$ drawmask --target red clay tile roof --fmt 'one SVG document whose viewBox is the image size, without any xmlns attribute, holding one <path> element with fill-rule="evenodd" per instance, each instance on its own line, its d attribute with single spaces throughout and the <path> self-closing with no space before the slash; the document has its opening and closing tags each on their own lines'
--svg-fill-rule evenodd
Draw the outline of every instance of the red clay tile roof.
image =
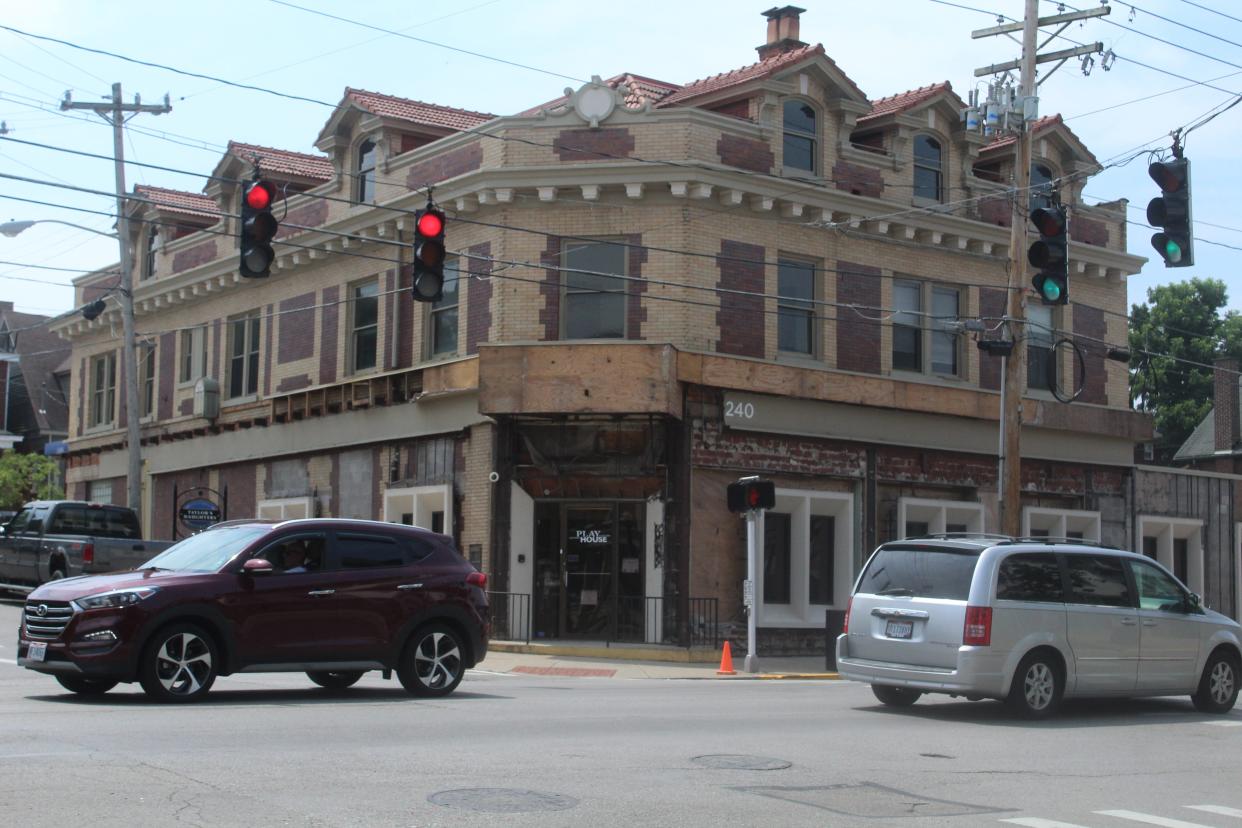
<svg viewBox="0 0 1242 828">
<path fill-rule="evenodd" d="M 859 124 L 871 119 L 875 119 L 888 115 L 897 114 L 907 111 L 924 102 L 946 91 L 952 92 L 951 84 L 947 81 L 914 89 L 879 99 L 873 102 L 871 111 L 867 114 L 858 118 Z"/>
<path fill-rule="evenodd" d="M 691 82 L 659 102 L 658 107 L 670 106 L 692 98 L 730 88 L 750 81 L 767 77 L 782 69 L 817 56 L 822 56 L 831 63 L 825 54 L 821 43 L 814 46 L 808 45 L 767 58 L 751 65 Z"/>
<path fill-rule="evenodd" d="M 679 89 L 679 85 L 629 73 L 621 73 L 602 82 L 607 86 L 614 89 L 623 83 L 630 90 L 624 100 L 624 107 L 631 109 L 639 109 L 648 101 L 655 104 Z M 570 97 L 563 95 L 555 99 L 519 113 L 518 117 L 536 116 L 541 110 L 550 109 L 567 104 Z"/>
<path fill-rule="evenodd" d="M 331 160 L 324 156 L 308 154 L 230 141 L 227 152 L 250 163 L 258 157 L 260 169 L 264 173 L 289 175 L 328 182 L 334 176 Z"/>
<path fill-rule="evenodd" d="M 133 190 L 137 196 L 153 201 L 159 209 L 175 213 L 214 218 L 220 214 L 215 200 L 204 195 L 144 185 L 136 185 Z"/>
<path fill-rule="evenodd" d="M 1030 132 L 1033 134 L 1063 122 L 1061 116 L 1057 114 L 1052 116 L 1046 116 L 1038 119 L 1031 124 Z M 991 152 L 1012 145 L 1016 140 L 1016 135 L 1008 134 L 997 138 L 981 148 L 980 152 Z"/>
<path fill-rule="evenodd" d="M 496 115 L 448 107 L 346 87 L 345 97 L 372 114 L 399 119 L 421 124 L 457 130 L 467 130 L 493 119 Z"/>
</svg>

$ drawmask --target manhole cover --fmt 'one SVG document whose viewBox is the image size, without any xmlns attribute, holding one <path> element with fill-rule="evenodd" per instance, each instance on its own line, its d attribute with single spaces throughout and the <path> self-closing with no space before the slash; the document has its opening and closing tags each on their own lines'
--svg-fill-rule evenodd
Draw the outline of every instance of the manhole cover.
<svg viewBox="0 0 1242 828">
<path fill-rule="evenodd" d="M 723 754 L 695 756 L 691 761 L 706 768 L 766 771 L 787 769 L 793 764 L 789 761 L 767 757 L 747 755 Z"/>
<path fill-rule="evenodd" d="M 572 797 L 557 794 L 526 790 L 495 788 L 466 788 L 439 792 L 428 796 L 428 801 L 437 805 L 467 810 L 495 813 L 516 813 L 566 810 L 577 805 L 579 801 Z"/>
</svg>

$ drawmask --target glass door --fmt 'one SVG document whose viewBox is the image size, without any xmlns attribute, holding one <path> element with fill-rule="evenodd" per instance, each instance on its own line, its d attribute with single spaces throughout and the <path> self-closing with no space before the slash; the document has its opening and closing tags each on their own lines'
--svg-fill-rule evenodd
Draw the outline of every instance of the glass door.
<svg viewBox="0 0 1242 828">
<path fill-rule="evenodd" d="M 599 505 L 566 505 L 564 512 L 563 570 L 564 574 L 563 633 L 566 637 L 609 639 L 615 595 L 616 550 L 615 507 L 611 504 Z"/>
</svg>

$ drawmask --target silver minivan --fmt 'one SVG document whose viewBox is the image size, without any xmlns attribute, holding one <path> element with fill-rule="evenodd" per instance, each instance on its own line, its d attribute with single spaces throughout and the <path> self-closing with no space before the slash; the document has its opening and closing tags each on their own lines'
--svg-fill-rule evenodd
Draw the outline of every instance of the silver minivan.
<svg viewBox="0 0 1242 828">
<path fill-rule="evenodd" d="M 910 706 L 925 692 L 1006 700 L 1019 715 L 1037 719 L 1051 714 L 1065 697 L 1190 695 L 1197 710 L 1225 714 L 1235 705 L 1242 673 L 1242 636 L 1238 622 L 1202 606 L 1201 600 L 1158 563 L 1141 555 L 1077 542 L 949 536 L 891 542 L 880 546 L 868 560 L 856 583 L 836 647 L 838 671 L 842 677 L 870 683 L 877 698 L 886 705 Z"/>
</svg>

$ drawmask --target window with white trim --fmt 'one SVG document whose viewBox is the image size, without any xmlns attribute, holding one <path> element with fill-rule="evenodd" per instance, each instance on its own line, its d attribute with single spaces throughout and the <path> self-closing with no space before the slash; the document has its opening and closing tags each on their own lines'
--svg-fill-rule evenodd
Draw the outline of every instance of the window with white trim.
<svg viewBox="0 0 1242 828">
<path fill-rule="evenodd" d="M 758 530 L 762 546 L 756 574 L 757 623 L 763 626 L 780 627 L 822 627 L 825 608 L 846 606 L 853 579 L 853 495 L 846 493 L 776 489 L 776 507 L 760 515 Z"/>
<path fill-rule="evenodd" d="M 1028 305 L 1026 310 L 1027 370 L 1027 389 L 1050 390 L 1057 379 L 1057 369 L 1054 346 L 1055 338 L 1055 319 L 1052 306 Z"/>
<path fill-rule="evenodd" d="M 88 427 L 94 428 L 108 425 L 114 422 L 116 414 L 116 397 L 117 361 L 115 351 L 95 356 L 91 360 L 90 375 Z"/>
<path fill-rule="evenodd" d="M 255 310 L 243 316 L 233 318 L 229 320 L 229 336 L 228 397 L 233 398 L 257 394 L 259 369 L 260 325 L 259 311 Z"/>
<path fill-rule="evenodd" d="M 914 280 L 900 279 L 893 282 L 893 305 L 897 312 L 893 317 L 892 350 L 892 367 L 894 371 L 908 371 L 950 377 L 960 376 L 962 372 L 962 353 L 963 335 L 951 327 L 961 314 L 960 290 L 956 287 Z M 925 307 L 931 307 L 930 315 L 923 312 Z"/>
<path fill-rule="evenodd" d="M 783 353 L 800 354 L 813 357 L 817 356 L 818 344 L 815 301 L 819 298 L 815 264 L 782 258 L 778 262 L 778 297 L 777 302 L 778 350 Z"/>
<path fill-rule="evenodd" d="M 111 479 L 93 480 L 88 482 L 87 489 L 87 500 L 92 503 L 111 504 L 112 502 L 113 483 Z"/>
<path fill-rule="evenodd" d="M 561 323 L 563 339 L 626 338 L 626 317 L 627 281 L 607 274 L 623 276 L 627 273 L 627 248 L 621 245 L 604 241 L 566 243 L 562 255 L 564 269 Z"/>
<path fill-rule="evenodd" d="M 943 153 L 941 143 L 929 135 L 919 135 L 915 137 L 913 150 L 914 162 L 913 186 L 915 199 L 930 201 L 943 201 Z"/>
<path fill-rule="evenodd" d="M 1192 591 L 1202 595 L 1204 591 L 1204 556 L 1202 540 L 1203 520 L 1140 515 L 1138 519 L 1138 534 L 1141 539 L 1141 550 L 1150 557 L 1154 552 L 1154 558 L 1170 571 Z"/>
<path fill-rule="evenodd" d="M 142 348 L 139 367 L 141 417 L 145 418 L 150 417 L 155 413 L 157 364 L 156 359 L 156 345 L 152 342 Z"/>
<path fill-rule="evenodd" d="M 379 284 L 377 279 L 371 279 L 351 286 L 349 296 L 349 345 L 350 373 L 359 373 L 372 370 L 377 366 L 379 304 Z"/>
<path fill-rule="evenodd" d="M 461 278 L 458 258 L 446 259 L 444 266 L 444 276 L 441 299 L 428 304 L 428 355 L 432 358 L 455 354 L 458 348 L 459 290 Z"/>
<path fill-rule="evenodd" d="M 355 200 L 359 203 L 369 203 L 374 200 L 376 192 L 376 172 L 377 146 L 375 142 L 368 139 L 359 145 L 357 153 L 357 162 L 355 170 Z"/>
<path fill-rule="evenodd" d="M 452 534 L 453 519 L 452 508 L 452 486 L 448 484 L 388 489 L 384 494 L 384 504 L 383 521 L 416 526 L 443 534 Z"/>
<path fill-rule="evenodd" d="M 817 111 L 808 101 L 793 99 L 785 102 L 783 106 L 783 144 L 782 165 L 785 169 L 815 172 L 817 156 Z"/>
<path fill-rule="evenodd" d="M 1022 536 L 1085 540 L 1098 543 L 1101 539 L 1101 517 L 1099 511 L 1073 510 L 1029 506 L 1022 509 Z"/>
<path fill-rule="evenodd" d="M 205 375 L 207 366 L 207 328 L 205 325 L 184 329 L 180 332 L 180 358 L 179 383 L 188 383 L 193 382 Z"/>
<path fill-rule="evenodd" d="M 974 502 L 903 497 L 898 500 L 897 534 L 898 539 L 949 533 L 959 534 L 966 533 L 984 533 L 984 511 L 982 503 Z"/>
<path fill-rule="evenodd" d="M 309 497 L 297 497 L 262 500 L 258 502 L 256 510 L 258 519 L 279 521 L 314 517 L 313 499 Z"/>
</svg>

